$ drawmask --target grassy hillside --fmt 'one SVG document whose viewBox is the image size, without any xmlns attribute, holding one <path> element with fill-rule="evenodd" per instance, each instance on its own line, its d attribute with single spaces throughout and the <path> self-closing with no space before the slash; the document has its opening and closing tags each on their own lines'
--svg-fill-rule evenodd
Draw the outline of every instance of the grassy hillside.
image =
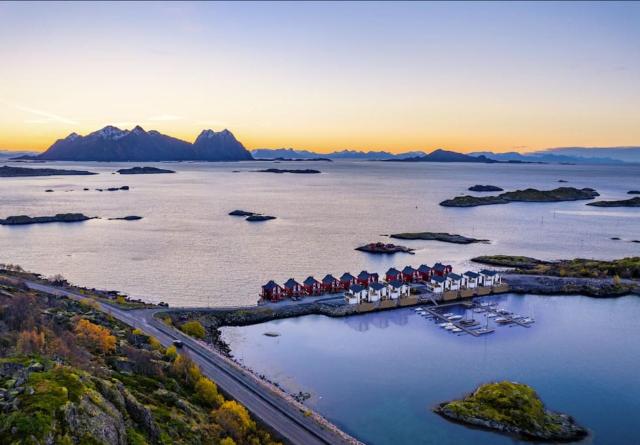
<svg viewBox="0 0 640 445">
<path fill-rule="evenodd" d="M 268 432 L 257 425 L 245 408 L 234 401 L 225 400 L 214 383 L 202 375 L 198 367 L 189 357 L 178 354 L 175 348 L 164 349 L 157 340 L 129 327 L 98 311 L 90 304 L 82 304 L 68 299 L 48 297 L 23 288 L 13 280 L 4 280 L 0 274 L 0 413 L 0 444 L 123 445 L 187 444 L 192 445 L 275 444 Z"/>
</svg>

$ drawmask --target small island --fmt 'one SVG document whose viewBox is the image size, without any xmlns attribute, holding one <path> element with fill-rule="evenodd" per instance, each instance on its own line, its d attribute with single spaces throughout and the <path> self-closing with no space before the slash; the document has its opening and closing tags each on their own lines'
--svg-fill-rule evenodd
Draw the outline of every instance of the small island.
<svg viewBox="0 0 640 445">
<path fill-rule="evenodd" d="M 468 188 L 469 191 L 480 192 L 497 192 L 505 190 L 501 188 L 496 186 L 490 185 L 478 185 L 478 184 Z"/>
<path fill-rule="evenodd" d="M 631 199 L 622 200 L 600 201 L 591 202 L 586 205 L 592 206 L 601 207 L 640 207 L 640 197 L 629 198 Z"/>
<path fill-rule="evenodd" d="M 588 431 L 579 425 L 571 416 L 546 409 L 543 403 L 534 389 L 527 385 L 519 383 L 503 381 L 481 385 L 471 394 L 460 400 L 442 403 L 434 411 L 446 419 L 459 423 L 515 436 L 522 439 L 549 442 L 569 442 L 581 440 L 588 435 Z"/>
<path fill-rule="evenodd" d="M 592 199 L 600 195 L 594 189 L 590 188 L 579 189 L 571 187 L 562 187 L 551 190 L 540 190 L 529 188 L 529 189 L 506 192 L 495 196 L 479 197 L 466 195 L 443 201 L 439 205 L 447 207 L 472 207 L 485 205 L 506 204 L 513 202 L 539 202 L 537 203 L 571 201 Z"/>
<path fill-rule="evenodd" d="M 59 176 L 82 175 L 96 175 L 97 173 L 87 171 L 79 170 L 51 169 L 53 168 L 36 168 L 14 167 L 4 165 L 6 166 L 0 167 L 0 177 L 26 177 L 49 176 Z"/>
<path fill-rule="evenodd" d="M 257 214 L 253 214 L 255 215 L 248 216 L 245 221 L 255 222 L 266 221 L 276 219 L 276 217 L 274 216 L 265 215 Z"/>
<path fill-rule="evenodd" d="M 490 240 L 472 238 L 456 234 L 433 232 L 410 232 L 406 233 L 401 233 L 388 235 L 392 238 L 406 240 L 426 240 L 430 241 L 432 240 L 451 243 L 460 244 L 483 243 L 488 243 Z"/>
<path fill-rule="evenodd" d="M 84 221 L 96 218 L 86 216 L 80 213 L 67 213 L 65 214 L 57 214 L 54 216 L 31 217 L 26 215 L 10 216 L 5 219 L 0 219 L 0 225 L 25 225 L 34 224 L 53 223 L 57 222 L 64 223 L 71 223 Z"/>
<path fill-rule="evenodd" d="M 640 195 L 640 190 L 631 190 L 626 193 L 628 194 L 632 194 L 632 195 L 636 194 Z"/>
<path fill-rule="evenodd" d="M 258 213 L 249 211 L 241 210 L 234 210 L 228 214 L 231 216 L 240 216 L 244 217 L 256 215 Z"/>
<path fill-rule="evenodd" d="M 121 217 L 109 218 L 109 220 L 117 220 L 130 221 L 134 221 L 143 219 L 143 217 L 135 215 L 128 215 L 130 216 Z"/>
<path fill-rule="evenodd" d="M 267 168 L 269 169 L 257 170 L 255 171 L 258 172 L 272 173 L 281 174 L 286 173 L 299 174 L 320 174 L 322 171 L 311 169 L 287 169 Z"/>
<path fill-rule="evenodd" d="M 378 254 L 384 254 L 405 253 L 414 254 L 414 249 L 409 248 L 405 246 L 398 245 L 392 244 L 387 244 L 380 242 L 375 243 L 370 243 L 356 248 L 355 250 L 369 253 Z"/>
<path fill-rule="evenodd" d="M 175 171 L 171 170 L 145 166 L 146 167 L 134 167 L 126 169 L 117 170 L 117 173 L 124 175 L 145 174 L 167 174 L 176 173 Z"/>
</svg>

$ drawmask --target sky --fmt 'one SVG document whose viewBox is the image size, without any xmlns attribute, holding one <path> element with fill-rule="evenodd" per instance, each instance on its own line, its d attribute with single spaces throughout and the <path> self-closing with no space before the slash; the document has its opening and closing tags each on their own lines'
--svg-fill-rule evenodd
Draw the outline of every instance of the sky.
<svg viewBox="0 0 640 445">
<path fill-rule="evenodd" d="M 344 149 L 403 151 L 443 148 L 459 151 L 526 151 L 561 146 L 611 146 L 640 145 L 640 3 L 475 2 L 431 3 L 402 2 L 206 3 L 32 3 L 0 2 L 0 149 L 41 150 L 72 132 L 86 134 L 110 124 L 129 129 L 139 124 L 192 142 L 202 129 L 230 129 L 247 148 L 290 147 L 325 152 Z"/>
</svg>

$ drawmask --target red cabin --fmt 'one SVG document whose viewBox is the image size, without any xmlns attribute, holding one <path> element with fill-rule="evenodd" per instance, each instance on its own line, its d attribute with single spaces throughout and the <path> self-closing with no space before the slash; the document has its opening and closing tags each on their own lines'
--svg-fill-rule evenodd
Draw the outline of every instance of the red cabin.
<svg viewBox="0 0 640 445">
<path fill-rule="evenodd" d="M 303 281 L 303 285 L 306 295 L 319 295 L 322 291 L 322 287 L 321 283 L 312 276 L 310 276 Z"/>
<path fill-rule="evenodd" d="M 267 283 L 267 284 L 262 286 L 262 290 L 261 295 L 262 299 L 274 302 L 282 300 L 284 297 L 284 289 L 274 281 L 272 280 Z"/>
<path fill-rule="evenodd" d="M 432 268 L 428 266 L 423 264 L 417 269 L 418 275 L 420 280 L 429 282 L 431 278 L 432 274 Z"/>
<path fill-rule="evenodd" d="M 400 281 L 402 280 L 402 276 L 401 272 L 394 268 L 390 268 L 386 273 L 385 276 L 385 280 L 390 283 L 390 282 L 395 281 Z"/>
<path fill-rule="evenodd" d="M 408 283 L 416 281 L 418 278 L 418 274 L 417 270 L 410 266 L 406 266 L 402 271 L 402 277 L 403 281 Z"/>
<path fill-rule="evenodd" d="M 338 280 L 330 274 L 327 274 L 322 280 L 321 284 L 323 292 L 334 293 L 341 287 L 341 284 L 339 280 Z"/>
<path fill-rule="evenodd" d="M 356 284 L 356 278 L 348 272 L 343 274 L 340 278 L 339 284 L 342 289 L 347 290 L 352 286 L 350 285 Z"/>
<path fill-rule="evenodd" d="M 361 271 L 357 278 L 356 283 L 366 287 L 368 287 L 370 284 L 378 282 L 379 277 L 377 273 L 373 273 L 371 274 L 366 271 Z"/>
<path fill-rule="evenodd" d="M 433 267 L 432 269 L 433 273 L 432 275 L 441 276 L 439 277 L 444 277 L 453 270 L 451 265 L 444 265 L 440 263 L 436 263 Z"/>
<path fill-rule="evenodd" d="M 284 291 L 288 297 L 295 297 L 303 295 L 303 286 L 294 279 L 292 277 L 284 283 Z"/>
</svg>

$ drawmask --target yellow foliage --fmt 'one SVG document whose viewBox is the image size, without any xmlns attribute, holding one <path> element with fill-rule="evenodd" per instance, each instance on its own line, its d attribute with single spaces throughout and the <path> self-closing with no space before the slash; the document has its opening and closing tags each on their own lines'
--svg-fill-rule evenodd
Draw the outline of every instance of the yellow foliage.
<svg viewBox="0 0 640 445">
<path fill-rule="evenodd" d="M 236 442 L 230 437 L 226 437 L 220 441 L 220 445 L 236 445 Z"/>
<path fill-rule="evenodd" d="M 132 334 L 135 335 L 143 335 L 143 333 L 140 329 L 136 328 L 134 330 L 133 328 Z"/>
<path fill-rule="evenodd" d="M 95 324 L 86 319 L 80 319 L 75 326 L 75 332 L 78 338 L 78 342 L 99 353 L 109 353 L 115 351 L 116 341 L 116 337 L 110 334 L 110 330 L 101 326 Z"/>
<path fill-rule="evenodd" d="M 165 354 L 166 357 L 173 361 L 178 357 L 177 349 L 173 344 L 166 349 Z"/>
<path fill-rule="evenodd" d="M 224 401 L 223 397 L 218 393 L 218 389 L 216 384 L 209 379 L 205 377 L 201 377 L 197 382 L 195 388 L 198 395 L 208 404 L 212 406 L 217 406 L 221 405 Z"/>
<path fill-rule="evenodd" d="M 149 339 L 149 343 L 152 349 L 154 350 L 158 350 L 162 349 L 162 346 L 159 340 L 156 338 L 152 336 L 150 336 Z"/>
<path fill-rule="evenodd" d="M 119 294 L 116 298 L 116 303 L 122 305 L 126 304 L 126 298 L 124 296 L 120 295 Z"/>
<path fill-rule="evenodd" d="M 85 298 L 81 300 L 80 299 L 80 304 L 88 308 L 96 310 L 100 310 L 100 305 L 96 300 L 89 298 Z"/>
<path fill-rule="evenodd" d="M 256 429 L 256 424 L 251 418 L 247 409 L 236 401 L 230 400 L 223 403 L 218 409 L 213 411 L 212 415 L 214 422 L 218 424 L 236 441 L 240 441 L 250 433 Z"/>
<path fill-rule="evenodd" d="M 205 329 L 201 323 L 196 320 L 192 320 L 194 321 L 189 321 L 183 324 L 180 328 L 186 334 L 194 337 L 200 339 L 204 338 L 206 333 Z"/>
<path fill-rule="evenodd" d="M 165 324 L 169 326 L 173 326 L 173 322 L 170 316 L 166 315 L 168 316 L 162 317 L 161 318 L 161 319 Z"/>
</svg>

